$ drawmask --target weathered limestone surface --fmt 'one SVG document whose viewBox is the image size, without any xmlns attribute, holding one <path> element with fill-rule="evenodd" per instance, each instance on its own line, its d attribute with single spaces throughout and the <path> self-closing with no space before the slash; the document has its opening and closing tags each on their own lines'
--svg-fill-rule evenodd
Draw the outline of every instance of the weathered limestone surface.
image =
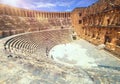
<svg viewBox="0 0 120 84">
<path fill-rule="evenodd" d="M 0 15 L 6 15 L 15 16 L 28 17 L 44 18 L 70 18 L 71 14 L 70 12 L 48 12 L 40 11 L 30 10 L 19 8 L 14 7 L 2 4 L 0 4 Z"/>
<path fill-rule="evenodd" d="M 99 0 L 99 1 L 92 5 L 86 8 L 78 8 L 74 9 L 71 16 L 72 16 L 72 25 L 75 29 L 76 33 L 77 31 L 78 36 L 87 40 L 92 43 L 96 44 L 97 45 L 104 44 L 106 45 L 106 49 L 110 50 L 110 51 L 114 52 L 118 55 L 120 55 L 119 50 L 120 50 L 119 46 L 120 48 L 120 34 L 119 36 L 120 32 L 120 1 L 118 0 Z M 81 13 L 81 16 L 79 16 L 79 13 Z M 78 22 L 81 20 L 81 23 Z"/>
<path fill-rule="evenodd" d="M 71 26 L 71 13 L 69 12 L 45 12 L 39 11 L 29 10 L 17 8 L 6 5 L 0 4 L 0 31 L 3 31 L 0 33 L 0 37 L 4 37 L 9 36 L 15 34 L 27 32 L 38 31 L 42 30 L 51 29 L 70 28 Z"/>
<path fill-rule="evenodd" d="M 10 39 L 4 43 L 5 50 L 9 52 L 15 54 L 19 54 L 17 55 L 21 54 L 23 55 L 27 54 L 28 55 L 37 53 L 38 55 L 40 54 L 44 56 L 45 55 L 49 53 L 47 52 L 46 51 L 47 48 L 47 51 L 51 49 L 53 47 L 58 44 L 67 43 L 71 41 L 72 41 L 71 34 L 71 32 L 72 34 L 71 29 L 58 29 L 56 30 L 44 30 L 39 32 L 35 32 L 22 35 L 14 37 Z"/>
<path fill-rule="evenodd" d="M 71 12 L 59 12 L 61 13 L 56 12 L 52 13 L 53 12 L 41 12 L 32 10 L 28 10 L 16 8 L 0 4 L 0 38 L 21 33 L 28 32 L 19 36 L 12 37 L 12 39 L 4 38 L 8 40 L 0 40 L 0 84 L 111 84 L 120 84 L 120 61 L 111 54 L 103 50 L 98 48 L 101 46 L 95 46 L 89 43 L 89 42 L 93 43 L 97 45 L 101 44 L 105 44 L 106 46 L 105 48 L 119 55 L 120 49 L 120 0 L 99 0 L 98 2 L 87 8 L 77 8 Z M 48 52 L 47 49 L 51 48 L 55 45 L 63 43 L 68 43 L 71 38 L 65 30 L 65 27 L 69 28 L 71 25 L 71 17 L 72 19 L 72 24 L 74 28 L 77 33 L 78 37 L 86 39 L 88 41 L 80 40 L 72 42 L 80 46 L 79 49 L 84 51 L 86 53 L 80 52 L 79 53 L 83 59 L 85 55 L 94 59 L 95 66 L 84 68 L 88 65 L 76 66 L 67 66 L 63 64 L 57 63 L 53 60 L 55 59 L 47 56 Z M 38 31 L 43 30 L 51 28 L 61 28 L 60 32 L 56 30 L 52 31 L 46 30 L 49 32 L 41 32 L 27 33 L 30 31 Z M 89 65 L 94 65 L 92 62 L 88 62 Z M 78 61 L 84 61 L 86 60 L 80 59 Z"/>
<path fill-rule="evenodd" d="M 95 59 L 95 64 L 97 64 L 97 66 L 88 67 L 85 68 L 86 65 L 78 66 L 68 66 L 63 64 L 57 63 L 52 59 L 44 55 L 38 54 L 40 55 L 30 54 L 32 55 L 12 54 L 8 52 L 9 51 L 4 50 L 4 40 L 0 40 L 0 63 L 0 83 L 3 84 L 44 84 L 102 84 L 110 84 L 108 83 L 119 84 L 120 82 L 120 66 L 119 68 L 120 63 L 118 59 L 114 58 L 113 55 L 103 50 L 99 50 L 93 45 L 83 40 L 74 41 L 73 43 L 74 43 L 81 46 L 80 49 L 85 50 L 86 50 L 86 53 L 80 55 L 86 55 Z M 78 59 L 81 61 L 83 61 L 83 59 Z M 92 65 L 92 63 L 89 63 L 89 65 Z M 82 53 L 81 51 L 80 53 Z M 11 56 L 9 55 L 11 54 Z M 106 61 L 107 60 L 109 61 Z"/>
</svg>

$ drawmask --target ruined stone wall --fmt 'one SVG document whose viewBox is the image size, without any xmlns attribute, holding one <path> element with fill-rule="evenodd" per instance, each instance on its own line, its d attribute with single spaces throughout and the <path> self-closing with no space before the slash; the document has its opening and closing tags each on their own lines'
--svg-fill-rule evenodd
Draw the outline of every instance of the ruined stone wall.
<svg viewBox="0 0 120 84">
<path fill-rule="evenodd" d="M 72 17 L 72 22 L 73 22 L 72 26 L 74 26 L 76 33 L 77 31 L 78 36 L 87 40 L 92 43 L 96 44 L 97 45 L 104 44 L 106 45 L 106 49 L 110 50 L 111 51 L 115 52 L 115 53 L 120 55 L 120 25 L 120 0 L 99 0 L 99 1 L 92 5 L 88 7 L 84 8 L 77 8 L 73 10 L 72 15 L 73 19 Z M 79 11 L 80 12 L 83 14 L 79 17 L 74 18 L 74 17 L 79 15 Z M 81 24 L 78 23 L 82 18 L 82 20 Z"/>
<path fill-rule="evenodd" d="M 38 31 L 46 29 L 50 29 L 63 28 L 69 28 L 71 25 L 71 13 L 69 12 L 44 12 L 40 11 L 30 10 L 19 8 L 12 7 L 7 5 L 0 4 L 0 38 L 3 37 L 9 36 L 11 35 L 25 32 Z"/>
</svg>

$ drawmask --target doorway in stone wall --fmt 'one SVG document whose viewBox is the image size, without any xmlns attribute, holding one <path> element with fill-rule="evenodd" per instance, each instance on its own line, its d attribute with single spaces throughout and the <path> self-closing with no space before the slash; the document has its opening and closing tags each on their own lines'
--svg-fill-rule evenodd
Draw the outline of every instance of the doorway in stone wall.
<svg viewBox="0 0 120 84">
<path fill-rule="evenodd" d="M 111 42 L 111 38 L 109 36 L 105 35 L 104 45 L 105 44 L 108 42 L 109 44 Z"/>
</svg>

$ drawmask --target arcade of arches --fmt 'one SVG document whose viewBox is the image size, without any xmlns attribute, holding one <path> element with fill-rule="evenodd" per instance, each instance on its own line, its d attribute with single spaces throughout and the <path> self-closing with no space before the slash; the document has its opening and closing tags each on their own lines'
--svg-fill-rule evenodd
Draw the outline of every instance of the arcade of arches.
<svg viewBox="0 0 120 84">
<path fill-rule="evenodd" d="M 120 1 L 118 0 L 112 0 L 108 1 L 104 0 L 99 0 L 98 2 L 86 8 L 77 8 L 72 11 L 72 25 L 77 33 L 78 35 L 78 37 L 85 39 L 90 42 L 96 45 L 104 44 L 107 46 L 105 47 L 108 51 L 109 50 L 119 55 L 120 55 L 120 24 Z M 112 6 L 111 4 L 112 2 Z"/>
</svg>

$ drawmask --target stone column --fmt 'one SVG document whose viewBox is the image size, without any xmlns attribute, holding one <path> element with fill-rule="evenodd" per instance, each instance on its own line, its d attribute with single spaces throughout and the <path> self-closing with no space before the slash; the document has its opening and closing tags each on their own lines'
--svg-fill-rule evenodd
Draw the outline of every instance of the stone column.
<svg viewBox="0 0 120 84">
<path fill-rule="evenodd" d="M 29 17 L 28 10 L 26 10 L 26 14 L 27 16 L 25 17 Z"/>
<path fill-rule="evenodd" d="M 51 11 L 49 14 L 49 18 L 51 18 Z"/>
<path fill-rule="evenodd" d="M 36 17 L 34 15 L 34 11 L 32 11 L 32 17 Z"/>
<path fill-rule="evenodd" d="M 37 18 L 39 18 L 39 12 L 37 10 L 36 13 Z"/>
<path fill-rule="evenodd" d="M 42 18 L 44 18 L 44 12 L 42 12 Z"/>
<path fill-rule="evenodd" d="M 10 7 L 6 7 L 6 14 L 9 15 L 10 15 Z"/>
<path fill-rule="evenodd" d="M 24 17 L 25 17 L 24 12 L 23 8 L 22 10 L 21 8 L 21 16 Z"/>
<path fill-rule="evenodd" d="M 47 18 L 47 13 L 45 11 L 44 15 L 45 13 L 45 18 Z"/>
<path fill-rule="evenodd" d="M 35 18 L 37 17 L 37 12 L 35 11 L 34 10 Z"/>
<path fill-rule="evenodd" d="M 52 18 L 55 18 L 55 14 L 54 12 Z"/>
<path fill-rule="evenodd" d="M 18 14 L 18 12 L 16 8 L 14 8 L 14 13 L 16 17 Z"/>
<path fill-rule="evenodd" d="M 26 17 L 26 14 L 24 9 L 23 12 L 23 16 Z"/>
<path fill-rule="evenodd" d="M 63 18 L 63 13 L 61 13 L 61 17 Z"/>
<path fill-rule="evenodd" d="M 39 19 L 40 17 L 40 12 L 39 11 L 37 12 Z"/>
<path fill-rule="evenodd" d="M 22 16 L 22 13 L 20 8 L 19 11 L 19 16 Z"/>
<path fill-rule="evenodd" d="M 7 9 L 8 8 L 4 7 L 4 15 L 8 14 L 7 13 Z"/>
<path fill-rule="evenodd" d="M 3 13 L 3 7 L 4 6 L 0 5 L 0 15 L 4 14 Z"/>
<path fill-rule="evenodd" d="M 21 11 L 23 10 L 19 9 L 19 16 L 21 17 L 22 16 L 22 12 Z"/>
<path fill-rule="evenodd" d="M 30 11 L 32 12 L 32 17 L 34 17 L 34 11 Z"/>
<path fill-rule="evenodd" d="M 52 15 L 51 15 L 53 19 L 53 15 L 54 15 L 52 11 Z"/>
<path fill-rule="evenodd" d="M 45 18 L 49 18 L 49 13 L 47 11 L 46 15 L 47 13 L 47 17 Z"/>
<path fill-rule="evenodd" d="M 28 17 L 28 13 L 26 9 L 25 12 L 26 17 Z"/>
<path fill-rule="evenodd" d="M 3 36 L 3 31 L 0 31 L 0 38 L 4 37 Z"/>
</svg>

